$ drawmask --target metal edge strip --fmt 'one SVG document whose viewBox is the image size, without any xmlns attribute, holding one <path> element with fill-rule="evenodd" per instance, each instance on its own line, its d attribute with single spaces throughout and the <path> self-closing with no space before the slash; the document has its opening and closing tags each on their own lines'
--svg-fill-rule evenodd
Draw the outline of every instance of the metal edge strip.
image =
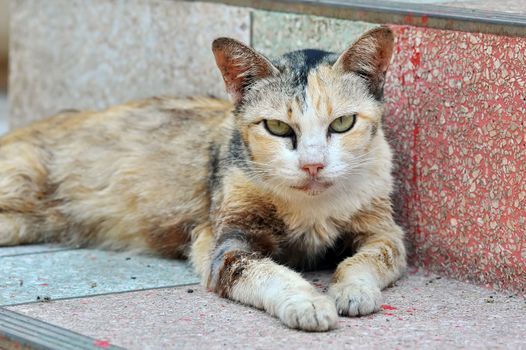
<svg viewBox="0 0 526 350">
<path fill-rule="evenodd" d="M 101 349 L 101 346 L 97 346 L 97 340 L 63 328 L 5 309 L 0 308 L 0 347 L 8 349 L 56 350 L 64 350 L 71 349 L 88 350 Z M 113 345 L 103 345 L 104 349 L 118 350 L 123 348 Z"/>
<path fill-rule="evenodd" d="M 526 15 L 461 8 L 428 4 L 408 3 L 377 0 L 283 0 L 205 0 L 206 2 L 219 3 L 236 6 L 279 12 L 313 15 L 351 20 L 385 24 L 396 24 L 439 29 L 491 34 L 526 37 Z M 193 2 L 197 0 L 184 0 Z"/>
</svg>

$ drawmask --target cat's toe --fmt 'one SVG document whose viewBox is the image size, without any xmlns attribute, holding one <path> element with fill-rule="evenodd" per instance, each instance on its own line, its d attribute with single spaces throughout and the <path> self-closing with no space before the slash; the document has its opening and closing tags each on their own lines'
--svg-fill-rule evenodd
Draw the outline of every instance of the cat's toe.
<svg viewBox="0 0 526 350">
<path fill-rule="evenodd" d="M 370 314 L 379 310 L 382 302 L 382 296 L 379 288 L 364 281 L 354 281 L 356 282 L 344 283 L 337 283 L 331 286 L 328 293 L 333 299 L 334 297 L 336 307 L 339 314 L 345 316 L 357 316 Z"/>
<path fill-rule="evenodd" d="M 286 302 L 281 305 L 278 316 L 283 323 L 288 327 L 308 331 L 327 331 L 335 327 L 338 315 L 333 300 L 323 295 L 317 295 L 313 296 L 296 296 L 289 298 Z"/>
</svg>

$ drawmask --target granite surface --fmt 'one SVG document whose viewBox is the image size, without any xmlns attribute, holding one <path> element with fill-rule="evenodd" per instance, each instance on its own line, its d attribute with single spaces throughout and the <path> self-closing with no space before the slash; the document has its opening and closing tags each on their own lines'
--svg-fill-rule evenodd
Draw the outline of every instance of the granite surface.
<svg viewBox="0 0 526 350">
<path fill-rule="evenodd" d="M 394 59 L 387 77 L 385 94 L 387 102 L 385 117 L 385 129 L 395 152 L 397 185 L 396 205 L 399 220 L 407 229 L 408 239 L 412 246 L 412 262 L 429 268 L 439 273 L 503 289 L 511 289 L 522 293 L 526 292 L 526 47 L 526 38 L 514 38 L 485 34 L 467 33 L 401 26 L 393 26 L 397 39 Z"/>
<path fill-rule="evenodd" d="M 213 39 L 220 36 L 229 36 L 246 42 L 250 41 L 250 10 L 214 4 L 158 0 L 117 1 L 103 0 L 86 1 L 80 0 L 57 0 L 51 1 L 21 0 L 11 2 L 10 99 L 10 127 L 18 127 L 65 109 L 99 109 L 129 100 L 158 95 L 208 95 L 225 96 L 223 82 L 216 67 L 210 46 Z"/>
<path fill-rule="evenodd" d="M 130 349 L 280 349 L 337 349 L 342 348 L 365 349 L 451 349 L 455 348 L 486 349 L 526 349 L 525 299 L 512 295 L 498 293 L 431 274 L 426 274 L 413 269 L 409 275 L 384 292 L 384 303 L 380 312 L 366 317 L 354 318 L 340 318 L 336 329 L 327 333 L 308 333 L 287 329 L 280 322 L 261 311 L 220 298 L 196 285 L 177 288 L 170 288 L 16 306 L 8 309 L 87 335 L 107 344 L 114 344 Z M 322 291 L 326 288 L 329 273 L 308 274 L 309 279 Z"/>
</svg>

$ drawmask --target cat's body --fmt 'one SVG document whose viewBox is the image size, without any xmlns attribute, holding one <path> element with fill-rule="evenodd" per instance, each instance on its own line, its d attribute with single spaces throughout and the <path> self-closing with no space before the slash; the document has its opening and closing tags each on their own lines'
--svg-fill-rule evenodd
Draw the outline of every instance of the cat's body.
<svg viewBox="0 0 526 350">
<path fill-rule="evenodd" d="M 217 39 L 213 51 L 235 105 L 215 99 L 156 98 L 115 107 L 103 112 L 66 113 L 9 134 L 0 140 L 0 245 L 52 241 L 152 253 L 168 257 L 189 257 L 206 286 L 223 296 L 261 308 L 278 317 L 288 326 L 308 330 L 326 330 L 334 326 L 337 313 L 353 316 L 378 310 L 381 289 L 399 277 L 405 266 L 404 234 L 392 219 L 389 196 L 392 189 L 390 150 L 381 130 L 381 87 L 392 49 L 392 34 L 387 28 L 381 28 L 368 33 L 340 57 L 320 51 L 305 51 L 287 55 L 273 64 L 247 47 L 230 39 Z M 340 261 L 328 296 L 321 295 L 298 274 L 285 266 L 302 269 Z"/>
</svg>

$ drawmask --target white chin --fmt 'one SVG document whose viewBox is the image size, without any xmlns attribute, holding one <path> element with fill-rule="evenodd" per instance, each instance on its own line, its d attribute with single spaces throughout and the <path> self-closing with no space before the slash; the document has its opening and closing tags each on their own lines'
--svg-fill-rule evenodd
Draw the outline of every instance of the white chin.
<svg viewBox="0 0 526 350">
<path fill-rule="evenodd" d="M 292 189 L 296 191 L 301 192 L 307 195 L 311 196 L 315 196 L 320 194 L 324 192 L 333 185 L 330 183 L 323 183 L 315 181 L 311 181 L 307 183 L 297 186 L 292 186 Z"/>
</svg>

